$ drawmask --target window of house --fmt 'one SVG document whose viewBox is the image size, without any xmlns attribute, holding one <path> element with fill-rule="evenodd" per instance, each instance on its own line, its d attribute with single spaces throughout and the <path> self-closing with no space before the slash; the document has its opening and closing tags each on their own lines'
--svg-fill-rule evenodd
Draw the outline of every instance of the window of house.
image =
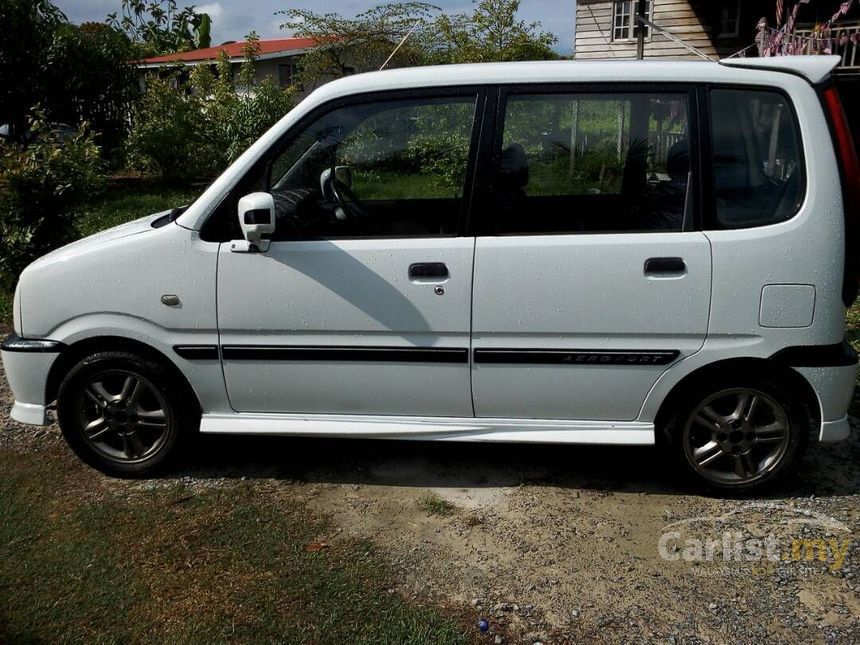
<svg viewBox="0 0 860 645">
<path fill-rule="evenodd" d="M 712 121 L 711 130 L 712 158 L 716 204 L 716 228 L 743 228 L 772 224 L 790 219 L 797 211 L 804 197 L 805 177 L 799 132 L 794 112 L 787 98 L 779 92 L 739 89 L 715 89 L 710 92 Z"/>
<path fill-rule="evenodd" d="M 502 134 L 497 139 L 494 158 L 490 228 L 494 234 L 543 234 L 589 232 L 682 231 L 688 210 L 687 192 L 691 185 L 690 144 L 686 93 L 613 93 L 516 95 L 507 97 Z"/>
<path fill-rule="evenodd" d="M 329 112 L 298 132 L 265 163 L 259 178 L 252 182 L 254 189 L 273 193 L 276 205 L 276 239 L 431 236 L 456 234 L 458 229 L 477 98 L 469 95 L 455 97 L 381 101 L 345 107 Z"/>
<path fill-rule="evenodd" d="M 738 37 L 739 33 L 740 17 L 740 0 L 731 0 L 723 4 L 720 9 L 719 37 L 724 38 Z"/>
<path fill-rule="evenodd" d="M 296 72 L 296 64 L 278 64 L 278 80 L 280 88 L 285 88 L 290 86 L 295 82 Z"/>
<path fill-rule="evenodd" d="M 614 0 L 612 8 L 613 32 L 613 41 L 619 41 L 632 40 L 638 37 L 638 31 L 639 27 L 636 20 L 636 15 L 638 11 L 638 0 Z M 646 19 L 652 21 L 652 0 L 647 0 L 646 5 Z M 645 37 L 650 38 L 650 28 L 646 24 L 645 29 Z"/>
</svg>

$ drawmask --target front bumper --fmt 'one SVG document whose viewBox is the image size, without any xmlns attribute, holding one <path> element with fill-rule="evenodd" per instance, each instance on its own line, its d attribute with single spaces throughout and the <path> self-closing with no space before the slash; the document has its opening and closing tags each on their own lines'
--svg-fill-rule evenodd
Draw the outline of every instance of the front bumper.
<svg viewBox="0 0 860 645">
<path fill-rule="evenodd" d="M 35 425 L 48 425 L 47 415 L 46 386 L 51 368 L 65 346 L 60 342 L 43 339 L 24 339 L 13 333 L 0 344 L 0 354 L 6 376 L 15 398 L 10 415 L 15 420 L 23 423 Z"/>
</svg>

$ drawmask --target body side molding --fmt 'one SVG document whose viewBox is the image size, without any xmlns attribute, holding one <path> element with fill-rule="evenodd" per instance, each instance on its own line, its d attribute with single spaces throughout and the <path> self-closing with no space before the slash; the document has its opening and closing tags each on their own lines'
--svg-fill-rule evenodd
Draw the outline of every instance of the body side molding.
<svg viewBox="0 0 860 645">
<path fill-rule="evenodd" d="M 221 354 L 225 360 L 290 361 L 347 361 L 392 362 L 468 363 L 468 348 L 390 347 L 336 346 L 281 346 L 249 345 L 223 345 Z"/>
<path fill-rule="evenodd" d="M 475 349 L 474 354 L 475 363 L 488 364 L 525 364 L 618 365 L 666 365 L 674 361 L 681 353 L 676 350 L 624 351 L 576 350 L 497 349 L 496 349 Z"/>
</svg>

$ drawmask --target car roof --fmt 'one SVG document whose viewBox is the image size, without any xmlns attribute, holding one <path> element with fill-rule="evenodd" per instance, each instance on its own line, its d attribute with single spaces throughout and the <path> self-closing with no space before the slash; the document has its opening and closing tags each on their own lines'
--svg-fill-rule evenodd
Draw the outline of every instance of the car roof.
<svg viewBox="0 0 860 645">
<path fill-rule="evenodd" d="M 764 71 L 793 73 L 815 84 L 825 80 L 839 63 L 839 56 L 788 56 L 775 58 L 748 58 L 726 59 L 719 62 L 681 60 L 653 61 L 616 60 L 596 61 L 550 61 L 470 64 L 403 68 L 353 75 L 327 83 L 313 93 L 321 100 L 358 93 L 427 87 L 496 84 L 584 82 L 724 82 L 741 80 L 744 75 L 744 68 Z"/>
</svg>

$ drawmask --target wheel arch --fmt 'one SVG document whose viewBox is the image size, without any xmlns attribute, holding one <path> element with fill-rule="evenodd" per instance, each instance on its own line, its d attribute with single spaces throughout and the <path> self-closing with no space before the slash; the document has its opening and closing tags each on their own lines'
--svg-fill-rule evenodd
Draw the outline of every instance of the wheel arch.
<svg viewBox="0 0 860 645">
<path fill-rule="evenodd" d="M 742 374 L 747 378 L 767 378 L 775 381 L 802 402 L 811 418 L 813 434 L 816 428 L 820 428 L 822 418 L 820 401 L 812 386 L 800 373 L 783 363 L 771 359 L 743 357 L 723 360 L 700 367 L 683 377 L 671 390 L 661 403 L 655 418 L 655 439 L 659 442 L 670 440 L 671 422 L 686 397 L 703 388 L 710 382 L 732 375 Z"/>
<path fill-rule="evenodd" d="M 96 353 L 113 351 L 128 352 L 159 363 L 169 370 L 176 379 L 185 386 L 192 395 L 197 406 L 202 409 L 199 397 L 186 376 L 172 360 L 161 351 L 143 341 L 119 336 L 96 336 L 83 339 L 68 345 L 54 362 L 50 369 L 46 383 L 45 401 L 49 403 L 56 400 L 60 384 L 71 368 L 84 358 Z"/>
</svg>

